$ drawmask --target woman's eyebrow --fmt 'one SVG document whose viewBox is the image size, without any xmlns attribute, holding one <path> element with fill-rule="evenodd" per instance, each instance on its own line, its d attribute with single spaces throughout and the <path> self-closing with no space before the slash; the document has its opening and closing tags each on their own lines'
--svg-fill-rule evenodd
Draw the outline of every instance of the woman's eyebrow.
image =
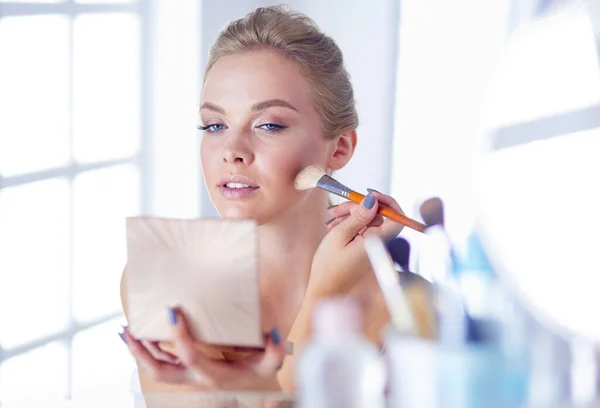
<svg viewBox="0 0 600 408">
<path fill-rule="evenodd" d="M 281 99 L 270 99 L 272 100 L 267 100 L 253 105 L 252 108 L 253 111 L 258 111 L 266 109 L 272 107 L 277 106 L 286 108 L 299 112 L 294 106 L 287 102 Z"/>
<path fill-rule="evenodd" d="M 201 105 L 200 110 L 210 110 L 224 115 L 225 114 L 225 110 L 222 108 L 209 102 L 205 102 Z"/>
<path fill-rule="evenodd" d="M 281 99 L 271 99 L 254 104 L 251 109 L 253 111 L 259 111 L 273 107 L 282 107 L 290 109 L 299 112 L 294 106 L 287 102 Z M 205 102 L 201 105 L 200 110 L 210 110 L 221 114 L 225 114 L 225 110 L 222 108 L 212 103 L 208 102 Z"/>
</svg>

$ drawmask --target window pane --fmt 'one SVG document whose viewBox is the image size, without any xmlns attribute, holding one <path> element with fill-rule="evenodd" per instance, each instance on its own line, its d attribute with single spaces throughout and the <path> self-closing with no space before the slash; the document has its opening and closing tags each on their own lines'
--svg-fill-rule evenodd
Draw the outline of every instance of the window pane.
<svg viewBox="0 0 600 408">
<path fill-rule="evenodd" d="M 140 203 L 139 176 L 137 168 L 131 165 L 123 165 L 85 173 L 76 178 L 74 185 L 74 313 L 77 320 L 89 320 L 120 309 L 119 284 L 122 271 L 126 261 L 125 216 L 139 214 Z"/>
<path fill-rule="evenodd" d="M 3 17 L 0 21 L 0 174 L 6 176 L 63 165 L 69 160 L 69 132 L 68 67 L 69 21 L 65 16 L 56 15 L 52 16 L 33 16 Z"/>
<path fill-rule="evenodd" d="M 481 170 L 480 197 L 482 226 L 491 243 L 490 247 L 503 272 L 509 273 L 536 306 L 566 326 L 600 338 L 600 327 L 597 323 L 597 312 L 600 308 L 600 299 L 598 295 L 600 262 L 597 253 L 600 242 L 600 213 L 599 176 L 600 129 L 577 133 L 497 151 L 487 157 Z"/>
<path fill-rule="evenodd" d="M 69 183 L 63 179 L 56 179 L 0 190 L 0 311 L 0 344 L 6 348 L 64 329 L 68 323 L 69 288 L 70 226 L 69 220 L 70 204 Z"/>
<path fill-rule="evenodd" d="M 126 394 L 129 390 L 131 378 L 135 365 L 133 360 L 126 346 L 117 334 L 121 329 L 120 325 L 124 323 L 124 319 L 116 319 L 80 333 L 74 337 L 72 363 L 73 372 L 72 394 L 74 398 L 78 398 L 95 394 L 110 395 Z"/>
<path fill-rule="evenodd" d="M 54 400 L 66 398 L 68 394 L 68 361 L 67 350 L 63 343 L 55 342 L 24 354 L 11 358 L 0 365 L 0 401 L 8 406 L 11 401 L 29 401 L 29 403 L 22 402 L 21 404 L 15 402 L 14 406 L 48 406 L 42 403 L 50 398 Z M 40 401 L 40 405 L 30 405 L 32 400 Z"/>
<path fill-rule="evenodd" d="M 140 128 L 140 29 L 137 15 L 122 13 L 111 14 L 85 14 L 74 18 L 74 155 L 78 162 L 91 162 L 129 156 L 135 154 L 139 150 Z"/>
<path fill-rule="evenodd" d="M 538 23 L 525 26 L 515 34 L 508 45 L 503 64 L 498 70 L 493 89 L 489 121 L 492 127 L 516 123 L 567 112 L 594 105 L 600 103 L 600 70 L 597 51 L 596 39 L 597 35 L 584 6 L 579 11 L 556 15 Z"/>
</svg>

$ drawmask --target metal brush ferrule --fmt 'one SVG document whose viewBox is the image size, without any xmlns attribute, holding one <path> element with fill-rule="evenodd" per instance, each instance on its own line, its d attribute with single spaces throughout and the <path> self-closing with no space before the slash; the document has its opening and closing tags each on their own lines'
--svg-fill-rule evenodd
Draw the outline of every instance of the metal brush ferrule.
<svg viewBox="0 0 600 408">
<path fill-rule="evenodd" d="M 317 187 L 336 195 L 337 195 L 346 199 L 349 199 L 349 195 L 351 191 L 351 189 L 345 186 L 339 182 L 328 175 L 323 175 L 317 183 Z"/>
</svg>

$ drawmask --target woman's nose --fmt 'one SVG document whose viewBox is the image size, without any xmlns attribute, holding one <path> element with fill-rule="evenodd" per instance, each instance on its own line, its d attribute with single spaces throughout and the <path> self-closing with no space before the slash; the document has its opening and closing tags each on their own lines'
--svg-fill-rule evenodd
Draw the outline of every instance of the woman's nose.
<svg viewBox="0 0 600 408">
<path fill-rule="evenodd" d="M 245 141 L 243 135 L 232 136 L 230 141 L 225 147 L 223 153 L 223 163 L 234 164 L 239 163 L 249 165 L 254 159 L 254 154 L 252 150 L 247 141 Z"/>
</svg>

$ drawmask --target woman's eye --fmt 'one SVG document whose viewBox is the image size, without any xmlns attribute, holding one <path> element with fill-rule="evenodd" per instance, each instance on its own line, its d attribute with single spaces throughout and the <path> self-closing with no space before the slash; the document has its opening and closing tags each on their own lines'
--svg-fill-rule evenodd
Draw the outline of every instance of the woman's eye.
<svg viewBox="0 0 600 408">
<path fill-rule="evenodd" d="M 221 131 L 225 129 L 225 125 L 221 124 L 208 124 L 210 125 L 203 126 L 199 126 L 198 129 L 204 131 L 206 131 L 210 133 L 216 133 Z"/>
<path fill-rule="evenodd" d="M 261 125 L 258 127 L 269 132 L 276 132 L 285 129 L 286 127 L 284 126 L 272 123 L 268 123 Z"/>
</svg>

